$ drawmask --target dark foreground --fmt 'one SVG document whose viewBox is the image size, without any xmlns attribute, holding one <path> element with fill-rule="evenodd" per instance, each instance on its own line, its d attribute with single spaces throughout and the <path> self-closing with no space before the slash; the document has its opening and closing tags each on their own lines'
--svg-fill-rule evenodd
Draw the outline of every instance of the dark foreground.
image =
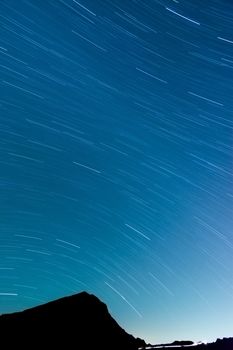
<svg viewBox="0 0 233 350">
<path fill-rule="evenodd" d="M 25 311 L 12 314 L 8 314 L 0 316 L 0 344 L 0 348 L 9 349 L 19 348 L 42 349 L 84 349 L 129 350 L 136 350 L 141 346 L 145 345 L 144 341 L 136 338 L 124 331 L 111 316 L 108 311 L 107 306 L 96 297 L 85 292 L 68 297 L 63 298 Z M 1 347 L 2 343 L 6 347 Z"/>
<path fill-rule="evenodd" d="M 126 332 L 119 325 L 110 315 L 106 305 L 93 295 L 83 292 L 72 296 L 53 301 L 49 303 L 17 313 L 2 315 L 0 317 L 0 349 L 65 349 L 69 350 L 73 349 L 88 350 L 96 349 L 105 350 L 113 350 L 166 349 L 174 350 L 181 349 L 210 350 L 233 350 L 233 338 L 218 340 L 215 343 L 196 345 L 191 342 L 175 342 L 171 344 L 166 344 L 158 346 L 149 346 L 142 339 L 136 338 Z"/>
<path fill-rule="evenodd" d="M 233 350 L 233 338 L 225 338 L 221 339 L 217 339 L 216 342 L 205 344 L 196 344 L 192 342 L 179 342 L 179 341 L 169 344 L 163 344 L 151 346 L 142 347 L 141 349 L 152 350 L 160 349 L 175 350 L 181 349 L 184 350 Z"/>
</svg>

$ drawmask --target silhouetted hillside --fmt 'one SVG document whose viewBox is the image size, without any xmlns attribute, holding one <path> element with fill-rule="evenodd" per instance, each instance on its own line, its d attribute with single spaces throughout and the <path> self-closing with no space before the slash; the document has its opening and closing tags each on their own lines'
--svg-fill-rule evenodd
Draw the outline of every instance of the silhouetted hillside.
<svg viewBox="0 0 233 350">
<path fill-rule="evenodd" d="M 198 345 L 195 349 L 198 350 L 233 350 L 233 339 L 232 337 L 230 338 L 217 339 L 217 341 L 213 343 L 205 344 Z"/>
<path fill-rule="evenodd" d="M 26 347 L 33 349 L 39 346 L 47 347 L 53 349 L 59 348 L 70 349 L 109 349 L 136 350 L 140 346 L 146 344 L 141 340 L 135 338 L 124 331 L 111 316 L 108 311 L 107 306 L 96 297 L 85 292 L 68 297 L 63 298 L 37 307 L 13 314 L 8 314 L 0 316 L 0 349 L 2 343 L 6 344 L 5 349 L 10 348 L 14 345 L 21 349 Z"/>
<path fill-rule="evenodd" d="M 205 344 L 199 344 L 195 345 L 192 341 L 175 341 L 172 343 L 164 344 L 152 345 L 149 347 L 147 347 L 147 349 L 156 350 L 160 349 L 175 350 L 181 349 L 182 350 L 188 349 L 193 350 L 233 350 L 233 338 L 224 338 L 222 339 L 217 339 L 216 342 Z"/>
<path fill-rule="evenodd" d="M 20 312 L 0 316 L 0 349 L 58 349 L 64 349 L 68 350 L 72 349 L 89 350 L 95 349 L 106 350 L 137 350 L 138 348 L 149 349 L 149 343 L 147 346 L 144 341 L 125 332 L 111 316 L 108 311 L 107 306 L 96 297 L 83 291 L 82 293 L 56 300 L 43 305 Z M 215 343 L 195 345 L 190 341 L 178 341 L 168 344 L 163 344 L 151 346 L 151 350 L 161 348 L 172 350 L 189 348 L 194 350 L 233 350 L 233 338 L 225 338 L 223 339 L 218 339 Z"/>
</svg>

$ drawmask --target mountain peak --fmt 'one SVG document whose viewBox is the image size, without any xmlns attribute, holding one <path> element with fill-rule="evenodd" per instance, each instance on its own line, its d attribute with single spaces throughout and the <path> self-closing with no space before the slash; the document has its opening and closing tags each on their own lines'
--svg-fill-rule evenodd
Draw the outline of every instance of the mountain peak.
<svg viewBox="0 0 233 350">
<path fill-rule="evenodd" d="M 64 341 L 66 345 L 65 348 L 73 349 L 74 348 L 78 349 L 83 347 L 90 348 L 114 349 L 135 350 L 140 346 L 144 345 L 144 342 L 134 338 L 133 336 L 125 332 L 111 316 L 108 311 L 107 306 L 94 295 L 83 291 L 83 292 L 69 296 L 20 312 L 0 316 L 0 327 L 4 339 L 5 336 L 7 343 L 12 342 L 12 334 L 17 334 L 17 345 L 28 346 L 33 346 L 31 339 L 42 345 L 49 342 L 54 345 L 60 346 Z M 30 333 L 30 340 L 28 336 Z"/>
</svg>

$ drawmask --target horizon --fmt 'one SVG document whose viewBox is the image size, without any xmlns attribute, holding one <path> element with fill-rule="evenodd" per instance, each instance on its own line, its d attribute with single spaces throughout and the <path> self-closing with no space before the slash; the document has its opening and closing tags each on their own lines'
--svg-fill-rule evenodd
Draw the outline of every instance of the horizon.
<svg viewBox="0 0 233 350">
<path fill-rule="evenodd" d="M 153 344 L 183 339 L 212 341 L 232 335 L 233 289 L 232 263 L 233 243 L 232 235 L 233 219 L 233 138 L 232 99 L 233 38 L 232 33 L 233 3 L 219 0 L 144 0 L 54 0 L 46 1 L 26 0 L 0 2 L 0 71 L 2 78 L 0 84 L 1 97 L 0 132 L 0 313 L 7 313 L 31 307 L 83 290 L 91 292 L 108 305 L 110 313 L 126 331 Z"/>
<path fill-rule="evenodd" d="M 136 338 L 140 338 L 144 340 L 145 340 L 146 344 L 157 345 L 168 343 L 171 343 L 175 341 L 193 341 L 193 343 L 197 344 L 201 342 L 202 343 L 206 344 L 214 342 L 218 339 L 229 338 L 231 338 L 231 335 L 227 336 L 219 336 L 214 339 L 208 339 L 210 340 L 204 339 L 200 340 L 181 338 L 183 339 L 164 340 L 163 343 L 159 342 L 155 343 L 151 342 L 150 340 L 139 337 L 139 335 L 132 333 L 134 332 L 130 333 L 127 329 L 124 330 L 133 335 Z M 29 308 L 21 310 L 15 311 L 16 312 L 20 312 L 28 310 L 37 308 L 39 306 L 45 305 L 58 300 L 65 299 L 71 297 L 73 297 L 80 294 L 86 293 L 90 296 L 92 296 L 96 297 L 96 295 L 90 292 L 88 292 L 84 290 L 74 294 L 66 295 L 56 299 L 50 300 L 42 304 L 35 305 Z M 106 305 L 110 315 L 115 319 L 111 313 L 109 309 L 109 305 L 107 305 L 104 301 L 97 297 L 98 299 Z M 120 327 L 125 328 L 123 327 L 122 327 L 121 323 L 117 321 Z M 8 314 L 14 314 L 14 312 L 10 313 Z M 5 314 L 0 314 L 0 316 Z"/>
</svg>

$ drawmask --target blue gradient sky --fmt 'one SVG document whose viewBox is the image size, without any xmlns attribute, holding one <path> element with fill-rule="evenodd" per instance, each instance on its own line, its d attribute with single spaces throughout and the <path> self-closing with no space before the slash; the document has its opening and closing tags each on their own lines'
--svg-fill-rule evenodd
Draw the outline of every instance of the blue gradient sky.
<svg viewBox="0 0 233 350">
<path fill-rule="evenodd" d="M 232 184 L 233 72 L 233 4 L 229 1 L 212 0 L 202 1 L 148 0 L 144 1 L 52 0 L 1 0 L 0 8 L 0 213 L 0 313 L 11 312 L 37 305 L 56 298 L 84 290 L 94 293 L 107 303 L 112 314 L 126 330 L 153 343 L 157 343 L 176 339 L 213 340 L 218 337 L 232 336 L 233 292 Z"/>
</svg>

